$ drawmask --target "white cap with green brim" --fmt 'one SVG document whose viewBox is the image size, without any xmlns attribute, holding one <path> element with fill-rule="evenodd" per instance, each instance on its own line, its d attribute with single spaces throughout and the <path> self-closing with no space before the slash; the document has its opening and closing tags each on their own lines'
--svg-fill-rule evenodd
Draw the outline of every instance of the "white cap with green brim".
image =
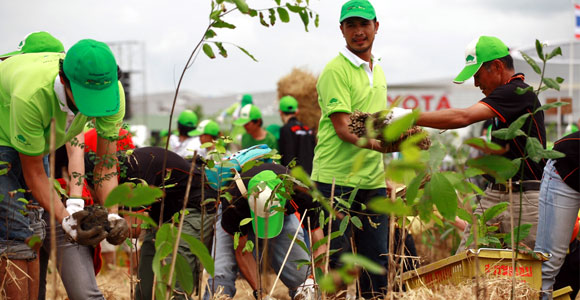
<svg viewBox="0 0 580 300">
<path fill-rule="evenodd" d="M 282 229 L 284 221 L 284 208 L 286 203 L 286 199 L 283 195 L 285 189 L 281 185 L 282 182 L 272 170 L 265 170 L 252 177 L 248 184 L 248 189 L 249 193 L 248 202 L 250 209 L 252 220 L 252 227 L 258 237 L 262 239 L 275 237 L 279 235 Z M 272 191 L 277 191 L 273 196 Z"/>
<path fill-rule="evenodd" d="M 482 65 L 483 63 L 507 56 L 509 53 L 509 49 L 502 41 L 495 37 L 487 36 L 481 36 L 474 40 L 466 47 L 465 54 L 465 66 L 458 76 L 454 79 L 454 83 L 462 83 L 475 75 Z"/>
<path fill-rule="evenodd" d="M 196 129 L 189 132 L 188 133 L 189 136 L 197 136 L 205 134 L 215 137 L 217 137 L 219 134 L 220 129 L 218 123 L 212 120 L 203 120 L 203 121 L 199 123 L 198 127 Z"/>
<path fill-rule="evenodd" d="M 234 125 L 244 125 L 249 122 L 255 120 L 261 119 L 262 117 L 261 113 L 258 107 L 252 104 L 248 104 L 244 106 L 243 106 L 241 110 L 240 111 L 240 116 L 235 122 L 234 120 Z"/>
</svg>

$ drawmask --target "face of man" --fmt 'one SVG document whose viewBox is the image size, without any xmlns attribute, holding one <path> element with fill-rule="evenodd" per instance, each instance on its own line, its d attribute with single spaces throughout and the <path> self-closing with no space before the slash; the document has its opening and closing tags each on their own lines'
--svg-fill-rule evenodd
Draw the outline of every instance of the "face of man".
<svg viewBox="0 0 580 300">
<path fill-rule="evenodd" d="M 347 48 L 358 56 L 365 55 L 370 55 L 375 36 L 378 30 L 379 24 L 378 22 L 372 20 L 368 20 L 358 17 L 352 17 L 344 20 L 340 26 L 340 28 L 347 44 Z"/>
<path fill-rule="evenodd" d="M 214 141 L 214 139 L 211 135 L 207 134 L 203 134 L 201 135 L 200 136 L 200 140 L 201 144 L 209 143 Z M 212 148 L 214 147 L 209 147 Z"/>
<path fill-rule="evenodd" d="M 247 133 L 252 134 L 256 132 L 260 127 L 258 124 L 259 123 L 255 120 L 253 120 L 249 122 L 245 124 L 244 123 L 244 127 Z"/>
<path fill-rule="evenodd" d="M 482 66 L 474 76 L 474 85 L 479 88 L 485 96 L 489 96 L 497 87 L 503 84 L 501 75 L 503 70 L 503 64 L 497 60 L 493 60 L 488 67 Z"/>
</svg>

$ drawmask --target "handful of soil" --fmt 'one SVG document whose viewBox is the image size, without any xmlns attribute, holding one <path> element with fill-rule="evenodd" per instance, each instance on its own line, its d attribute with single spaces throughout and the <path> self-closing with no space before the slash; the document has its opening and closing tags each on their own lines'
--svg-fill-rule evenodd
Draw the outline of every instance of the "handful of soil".
<svg viewBox="0 0 580 300">
<path fill-rule="evenodd" d="M 89 230 L 98 226 L 102 226 L 102 227 L 106 232 L 110 232 L 111 228 L 108 218 L 108 213 L 107 209 L 101 206 L 95 205 L 90 206 L 84 206 L 84 210 L 89 212 L 89 215 L 82 219 L 82 223 L 80 225 L 81 229 L 85 230 Z"/>
<path fill-rule="evenodd" d="M 376 138 L 377 140 L 381 141 L 382 145 L 387 148 L 387 152 L 398 152 L 401 143 L 410 136 L 424 131 L 420 126 L 413 126 L 401 134 L 398 140 L 389 142 L 386 141 L 382 133 L 392 120 L 392 114 L 385 114 L 383 110 L 372 114 L 358 111 L 356 111 L 350 115 L 349 131 L 358 136 L 359 137 L 367 137 L 367 130 L 366 126 L 367 120 L 370 120 L 373 130 L 379 133 Z M 424 150 L 428 150 L 431 144 L 430 138 L 427 136 L 416 145 L 421 149 Z"/>
</svg>

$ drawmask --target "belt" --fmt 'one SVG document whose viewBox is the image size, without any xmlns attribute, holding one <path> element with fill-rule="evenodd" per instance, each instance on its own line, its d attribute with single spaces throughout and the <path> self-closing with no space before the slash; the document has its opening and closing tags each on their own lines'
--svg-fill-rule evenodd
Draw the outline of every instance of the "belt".
<svg viewBox="0 0 580 300">
<path fill-rule="evenodd" d="M 512 191 L 517 192 L 521 191 L 520 190 L 520 185 L 523 191 L 539 191 L 540 189 L 540 185 L 541 183 L 537 181 L 525 181 L 523 182 L 518 182 L 512 183 Z M 502 192 L 508 192 L 508 185 L 506 184 L 496 183 L 494 184 L 490 184 L 489 187 L 490 189 L 495 190 Z"/>
</svg>

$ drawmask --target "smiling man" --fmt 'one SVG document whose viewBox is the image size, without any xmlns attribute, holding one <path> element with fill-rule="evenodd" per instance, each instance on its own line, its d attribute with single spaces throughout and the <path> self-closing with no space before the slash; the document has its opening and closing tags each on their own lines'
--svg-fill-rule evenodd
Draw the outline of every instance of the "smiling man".
<svg viewBox="0 0 580 300">
<path fill-rule="evenodd" d="M 384 215 L 377 215 L 363 208 L 365 203 L 376 196 L 386 196 L 386 187 L 383 162 L 383 149 L 380 142 L 374 139 L 363 141 L 348 130 L 349 117 L 355 110 L 371 113 L 386 109 L 387 90 L 385 76 L 379 61 L 372 53 L 372 46 L 379 26 L 373 6 L 366 0 L 352 0 L 345 3 L 342 7 L 340 19 L 340 29 L 346 44 L 337 56 L 328 63 L 318 79 L 317 87 L 322 114 L 317 135 L 318 141 L 314 151 L 313 167 L 311 177 L 325 197 L 331 197 L 333 179 L 336 184 L 333 193 L 347 200 L 354 189 L 358 188 L 351 210 L 352 216 L 357 215 L 363 223 L 362 228 L 348 228 L 345 234 L 332 240 L 330 247 L 341 251 L 330 256 L 330 268 L 340 268 L 339 258 L 342 253 L 352 252 L 354 247 L 361 254 L 386 268 L 388 263 L 387 258 L 384 254 L 388 252 L 388 217 Z M 360 277 L 361 295 L 366 298 L 381 296 L 387 285 L 387 276 L 371 274 L 364 270 Z M 332 223 L 334 232 L 339 230 L 340 220 Z M 364 159 L 364 163 L 358 168 L 353 167 L 358 159 Z M 350 243 L 353 236 L 354 246 Z"/>
<path fill-rule="evenodd" d="M 492 131 L 508 127 L 523 114 L 532 112 L 541 105 L 535 93 L 529 91 L 521 95 L 515 93 L 518 87 L 523 89 L 529 87 L 524 81 L 524 74 L 515 72 L 512 58 L 506 45 L 496 37 L 482 36 L 473 41 L 467 46 L 465 54 L 465 67 L 455 79 L 454 83 L 462 83 L 473 76 L 475 86 L 480 88 L 485 97 L 470 107 L 463 109 L 450 109 L 438 111 L 421 113 L 417 121 L 417 125 L 441 129 L 453 129 L 467 126 L 476 122 L 492 119 Z M 532 249 L 534 246 L 535 236 L 538 219 L 538 200 L 540 184 L 545 163 L 541 161 L 536 163 L 530 159 L 525 159 L 520 166 L 525 169 L 522 178 L 519 171 L 512 178 L 514 203 L 519 203 L 520 196 L 518 192 L 521 186 L 523 191 L 522 224 L 533 224 L 529 236 L 522 241 Z M 488 175 L 484 175 L 490 182 L 485 191 L 485 196 L 478 205 L 475 213 L 482 214 L 484 210 L 498 203 L 511 201 L 508 190 L 504 184 L 496 184 L 493 178 Z M 519 136 L 511 140 L 507 141 L 493 137 L 491 141 L 504 147 L 508 150 L 503 156 L 511 160 L 523 157 L 527 137 Z M 545 148 L 546 143 L 543 110 L 528 118 L 522 128 L 525 132 L 531 127 L 530 137 L 536 137 Z M 509 209 L 488 223 L 495 223 L 500 222 L 500 232 L 510 232 Z M 467 237 L 470 232 L 470 226 L 466 226 L 463 239 L 458 251 L 464 250 Z M 514 207 L 514 222 L 517 223 L 520 207 Z"/>
</svg>

